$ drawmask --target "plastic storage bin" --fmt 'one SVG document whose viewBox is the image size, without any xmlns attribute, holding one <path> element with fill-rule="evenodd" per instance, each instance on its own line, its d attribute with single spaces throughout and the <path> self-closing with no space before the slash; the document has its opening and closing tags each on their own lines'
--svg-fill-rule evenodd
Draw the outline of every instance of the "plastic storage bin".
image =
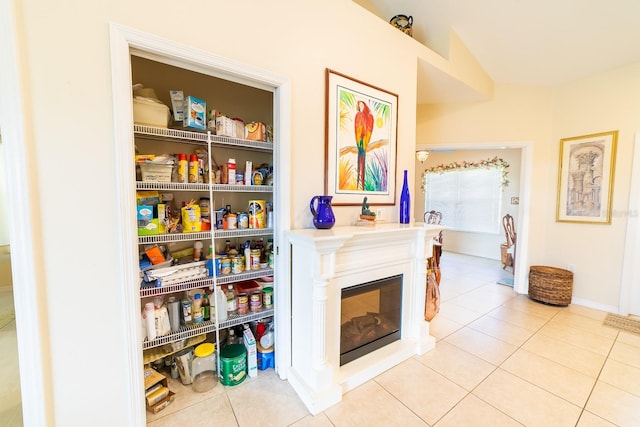
<svg viewBox="0 0 640 427">
<path fill-rule="evenodd" d="M 141 163 L 140 166 L 141 171 L 142 181 L 153 182 L 171 182 L 173 167 L 173 165 L 168 164 L 146 163 Z"/>
<path fill-rule="evenodd" d="M 157 100 L 154 100 L 150 98 L 138 97 L 133 98 L 133 113 L 134 123 L 144 125 L 167 128 L 169 123 L 170 115 L 169 107 Z"/>
<path fill-rule="evenodd" d="M 192 385 L 195 392 L 205 392 L 214 388 L 217 383 L 215 355 L 215 345 L 212 343 L 204 343 L 196 346 L 194 353 L 195 356 L 191 363 L 191 372 L 193 380 Z"/>
</svg>

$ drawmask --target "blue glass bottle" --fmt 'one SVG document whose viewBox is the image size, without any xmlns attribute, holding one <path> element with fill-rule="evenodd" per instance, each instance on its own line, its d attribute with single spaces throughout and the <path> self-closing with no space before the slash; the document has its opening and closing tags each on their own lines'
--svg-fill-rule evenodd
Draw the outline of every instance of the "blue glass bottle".
<svg viewBox="0 0 640 427">
<path fill-rule="evenodd" d="M 399 214 L 401 224 L 410 224 L 410 195 L 408 185 L 407 170 L 404 170 L 404 179 L 403 186 L 400 198 L 400 210 Z"/>
</svg>

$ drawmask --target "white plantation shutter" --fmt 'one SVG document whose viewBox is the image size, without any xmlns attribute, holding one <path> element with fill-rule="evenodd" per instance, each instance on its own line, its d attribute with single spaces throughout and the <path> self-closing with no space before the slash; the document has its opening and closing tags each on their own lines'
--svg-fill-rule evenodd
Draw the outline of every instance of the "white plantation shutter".
<svg viewBox="0 0 640 427">
<path fill-rule="evenodd" d="M 497 168 L 484 169 L 480 168 L 440 173 L 427 173 L 425 180 L 425 212 L 433 210 L 442 212 L 442 224 L 453 230 L 484 233 L 499 233 L 502 192 L 501 181 L 503 169 Z"/>
</svg>

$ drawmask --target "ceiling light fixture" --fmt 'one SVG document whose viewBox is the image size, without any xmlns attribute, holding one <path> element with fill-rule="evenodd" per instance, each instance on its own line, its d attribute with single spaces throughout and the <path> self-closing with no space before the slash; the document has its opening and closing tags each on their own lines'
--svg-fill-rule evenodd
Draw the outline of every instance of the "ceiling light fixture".
<svg viewBox="0 0 640 427">
<path fill-rule="evenodd" d="M 425 160 L 426 161 L 429 156 L 429 151 L 425 150 L 418 150 L 420 151 L 416 151 L 416 159 L 422 163 L 424 163 Z"/>
</svg>

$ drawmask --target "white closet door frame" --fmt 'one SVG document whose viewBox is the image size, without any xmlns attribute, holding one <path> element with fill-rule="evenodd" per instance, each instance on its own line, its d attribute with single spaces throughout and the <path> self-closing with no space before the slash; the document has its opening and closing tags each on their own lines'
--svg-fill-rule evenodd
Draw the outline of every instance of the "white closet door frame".
<svg viewBox="0 0 640 427">
<path fill-rule="evenodd" d="M 636 132 L 633 151 L 632 167 L 627 220 L 627 225 L 620 292 L 619 310 L 619 314 L 625 315 L 630 314 L 640 316 L 640 267 L 637 260 L 640 255 L 640 152 L 640 130 Z"/>
<path fill-rule="evenodd" d="M 24 167 L 32 156 L 29 145 L 25 143 L 27 136 L 22 89 L 23 85 L 21 74 L 16 22 L 17 17 L 13 1 L 0 1 L 0 125 L 2 129 L 7 181 L 7 199 L 14 212 L 21 212 L 21 215 L 10 215 L 8 219 L 9 225 L 13 283 L 19 285 L 13 287 L 19 361 L 23 423 L 28 426 L 48 426 L 53 418 L 53 405 L 51 379 L 51 371 L 44 353 L 48 351 L 48 337 L 46 323 L 47 310 L 43 310 L 46 293 L 41 280 L 39 287 L 35 265 L 43 262 L 42 248 L 34 244 L 34 220 L 30 201 L 38 196 L 33 195 L 35 185 L 29 168 Z"/>
<path fill-rule="evenodd" d="M 278 246 L 276 250 L 275 273 L 278 283 L 275 298 L 276 345 L 279 349 L 276 359 L 276 371 L 285 380 L 290 363 L 290 348 L 289 277 L 287 273 L 288 249 L 284 244 L 284 236 L 290 227 L 290 195 L 285 184 L 290 182 L 290 83 L 287 78 L 244 64 L 127 27 L 111 22 L 110 27 L 114 116 L 114 142 L 116 154 L 116 172 L 118 224 L 121 234 L 119 238 L 121 285 L 121 297 L 126 315 L 126 334 L 123 338 L 123 348 L 127 349 L 127 363 L 126 374 L 129 379 L 128 395 L 130 420 L 129 426 L 145 426 L 145 407 L 141 392 L 143 388 L 143 370 L 141 354 L 141 332 L 139 326 L 139 296 L 130 290 L 138 288 L 136 219 L 130 212 L 135 212 L 135 190 L 130 178 L 136 175 L 130 153 L 134 151 L 131 92 L 131 67 L 130 54 L 135 53 L 150 59 L 274 92 L 274 130 L 277 140 L 274 150 L 275 188 L 274 201 L 279 210 L 275 216 L 276 235 L 274 239 Z"/>
</svg>

